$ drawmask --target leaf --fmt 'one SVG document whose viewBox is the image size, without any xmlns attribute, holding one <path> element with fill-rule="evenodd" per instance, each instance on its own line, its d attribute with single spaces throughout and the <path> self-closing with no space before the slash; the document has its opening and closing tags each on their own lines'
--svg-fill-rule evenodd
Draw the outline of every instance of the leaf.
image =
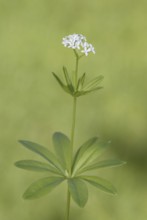
<svg viewBox="0 0 147 220">
<path fill-rule="evenodd" d="M 72 166 L 73 177 L 76 173 L 77 175 L 79 171 L 81 171 L 82 168 L 87 166 L 96 160 L 106 149 L 109 145 L 111 143 L 107 142 L 99 141 L 98 138 L 96 138 L 94 137 L 83 144 L 79 149 L 76 154 L 74 158 L 73 167 Z"/>
<path fill-rule="evenodd" d="M 47 178 L 43 178 L 37 181 L 30 185 L 23 195 L 23 198 L 26 199 L 34 199 L 39 198 L 49 193 L 50 192 L 65 179 L 61 177 L 45 177 Z"/>
<path fill-rule="evenodd" d="M 85 90 L 80 92 L 80 96 L 88 94 L 95 91 L 99 90 L 103 88 L 102 86 L 97 86 L 99 87 L 96 87 L 90 90 Z"/>
<path fill-rule="evenodd" d="M 68 93 L 71 94 L 71 93 L 69 89 L 62 81 L 53 71 L 53 75 L 63 90 Z"/>
<path fill-rule="evenodd" d="M 98 162 L 85 167 L 82 169 L 81 169 L 80 173 L 81 173 L 92 170 L 102 168 L 107 168 L 112 167 L 121 166 L 125 164 L 126 164 L 126 162 L 118 160 L 103 160 L 105 161 L 100 161 Z"/>
<path fill-rule="evenodd" d="M 99 76 L 90 81 L 88 84 L 83 87 L 84 92 L 85 91 L 88 90 L 95 89 L 98 85 L 103 79 L 104 77 L 101 75 L 99 75 Z"/>
<path fill-rule="evenodd" d="M 79 91 L 80 93 L 80 91 L 83 87 L 85 81 L 86 75 L 86 73 L 82 73 L 84 74 L 79 78 L 77 86 L 77 91 Z"/>
<path fill-rule="evenodd" d="M 61 79 L 53 72 L 52 73 L 53 75 L 62 88 L 66 87 L 65 86 Z"/>
<path fill-rule="evenodd" d="M 74 158 L 73 166 L 78 162 L 83 155 L 87 150 L 87 148 L 88 150 L 90 146 L 91 146 L 97 141 L 98 137 L 94 137 L 90 139 L 83 144 L 81 146 L 76 153 L 75 157 Z"/>
<path fill-rule="evenodd" d="M 86 185 L 81 179 L 77 178 L 70 178 L 72 179 L 68 179 L 68 185 L 69 191 L 73 199 L 80 207 L 84 207 L 85 206 L 88 199 L 88 190 Z"/>
<path fill-rule="evenodd" d="M 72 86 L 72 82 L 70 78 L 66 67 L 64 66 L 63 65 L 63 70 L 65 79 L 67 84 L 68 89 L 70 90 L 70 94 L 73 94 L 75 90 L 73 84 Z"/>
<path fill-rule="evenodd" d="M 114 186 L 108 181 L 102 178 L 95 176 L 80 176 L 82 179 L 86 181 L 92 185 L 105 192 L 115 195 L 117 194 L 117 192 Z"/>
<path fill-rule="evenodd" d="M 89 94 L 90 93 L 94 92 L 103 88 L 102 86 L 99 86 L 95 88 L 90 90 L 86 90 L 76 91 L 74 94 L 75 97 L 78 97 Z"/>
<path fill-rule="evenodd" d="M 53 138 L 53 142 L 56 153 L 58 157 L 64 168 L 65 169 L 70 168 L 71 160 L 71 143 L 68 137 L 62 133 L 58 132 L 56 132 L 55 134 L 54 132 Z"/>
<path fill-rule="evenodd" d="M 46 148 L 36 143 L 24 140 L 20 140 L 19 142 L 25 147 L 30 150 L 38 154 L 48 161 L 51 166 L 52 166 L 63 173 L 64 175 L 64 171 L 62 167 L 52 152 L 51 152 Z"/>
<path fill-rule="evenodd" d="M 34 160 L 19 160 L 21 161 L 17 161 L 15 164 L 15 167 L 16 165 L 19 169 L 20 168 L 32 171 L 42 172 L 46 171 L 61 175 L 62 175 L 61 171 L 60 173 L 59 170 L 49 164 Z"/>
<path fill-rule="evenodd" d="M 98 90 L 104 87 L 101 86 L 98 86 L 98 85 L 104 77 L 101 75 L 97 77 L 92 80 L 86 85 L 84 87 L 85 76 L 85 72 L 82 76 L 82 77 L 79 78 L 76 92 L 75 92 L 74 96 L 78 97 L 81 96 L 85 95 Z"/>
</svg>

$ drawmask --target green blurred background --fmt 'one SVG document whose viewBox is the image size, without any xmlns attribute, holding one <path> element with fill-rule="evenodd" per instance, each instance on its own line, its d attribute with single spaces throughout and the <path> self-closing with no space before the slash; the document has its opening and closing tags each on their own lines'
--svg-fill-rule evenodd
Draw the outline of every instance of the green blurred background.
<svg viewBox="0 0 147 220">
<path fill-rule="evenodd" d="M 94 188 L 89 187 L 90 194 L 87 206 L 82 210 L 72 203 L 71 219 L 90 220 L 100 219 L 105 220 L 147 220 L 147 214 L 147 103 L 146 99 L 147 91 L 147 49 L 146 45 L 147 33 L 147 2 L 143 0 L 94 0 L 88 1 L 80 0 L 49 0 L 0 0 L 0 220 L 64 220 L 64 215 L 66 199 L 66 186 L 63 184 L 48 196 L 32 201 L 24 201 L 21 196 L 27 186 L 43 175 L 20 170 L 13 166 L 14 162 L 21 159 L 37 159 L 37 155 L 34 155 L 21 147 L 17 140 L 22 139 L 31 140 L 52 148 L 51 136 L 56 131 L 61 131 L 69 135 L 70 133 L 72 104 L 71 97 L 67 95 L 60 89 L 51 75 L 52 71 L 61 74 L 62 65 L 66 65 L 70 70 L 74 70 L 74 57 L 72 51 L 63 47 L 61 43 L 62 37 L 74 33 L 80 33 L 86 36 L 89 42 L 93 44 L 97 55 L 91 55 L 81 60 L 80 67 L 81 73 L 86 71 L 90 79 L 99 74 L 103 74 L 105 78 L 103 82 L 104 89 L 79 99 L 77 119 L 76 146 L 91 137 L 97 135 L 106 140 L 112 140 L 112 146 L 104 157 L 117 158 L 128 161 L 126 166 L 97 172 L 101 176 L 110 180 L 118 189 L 120 195 L 113 197 L 102 193 Z"/>
</svg>

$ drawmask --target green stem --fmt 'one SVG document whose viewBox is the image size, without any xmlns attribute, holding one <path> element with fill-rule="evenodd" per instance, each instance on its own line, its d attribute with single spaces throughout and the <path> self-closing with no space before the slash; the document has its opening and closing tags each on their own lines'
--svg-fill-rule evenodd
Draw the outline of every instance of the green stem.
<svg viewBox="0 0 147 220">
<path fill-rule="evenodd" d="M 76 57 L 76 62 L 75 75 L 75 89 L 77 87 L 78 75 L 78 69 L 79 57 L 77 53 L 75 53 Z"/>
<path fill-rule="evenodd" d="M 77 97 L 75 96 L 73 96 L 73 107 L 72 120 L 71 135 L 71 160 L 70 160 L 71 162 L 70 167 L 69 174 L 71 177 L 71 172 L 72 166 L 71 168 L 72 164 L 73 154 L 74 143 L 75 131 L 76 117 L 77 101 Z M 75 49 L 74 51 L 76 58 L 75 73 L 75 88 L 77 88 L 78 76 L 78 71 L 79 57 Z"/>
<path fill-rule="evenodd" d="M 71 160 L 72 162 L 73 151 L 74 143 L 75 129 L 76 115 L 77 102 L 77 98 L 75 97 L 73 97 L 73 111 L 72 122 L 71 137 Z"/>
<path fill-rule="evenodd" d="M 66 220 L 69 220 L 70 206 L 70 193 L 68 189 L 67 191 L 67 209 L 66 216 Z"/>
<path fill-rule="evenodd" d="M 72 164 L 73 152 L 74 140 L 75 132 L 75 128 L 76 114 L 76 110 L 77 98 L 75 97 L 73 97 L 73 114 L 72 121 L 71 136 L 71 160 L 70 160 L 71 162 L 69 172 L 69 178 L 71 175 Z M 69 190 L 67 192 L 67 209 L 66 220 L 69 220 L 70 206 L 70 202 L 71 196 Z"/>
<path fill-rule="evenodd" d="M 77 101 L 77 97 L 75 96 L 73 96 L 73 107 L 72 120 L 71 135 L 71 155 L 70 162 L 71 160 L 69 171 L 69 178 L 71 177 L 72 165 L 73 154 L 74 142 L 75 132 L 76 116 Z M 79 57 L 76 51 L 74 49 L 74 52 L 76 56 L 76 60 L 75 75 L 75 88 L 77 88 L 78 74 L 78 65 Z M 66 220 L 69 220 L 70 208 L 70 204 L 71 196 L 69 190 L 67 190 L 67 207 Z"/>
</svg>

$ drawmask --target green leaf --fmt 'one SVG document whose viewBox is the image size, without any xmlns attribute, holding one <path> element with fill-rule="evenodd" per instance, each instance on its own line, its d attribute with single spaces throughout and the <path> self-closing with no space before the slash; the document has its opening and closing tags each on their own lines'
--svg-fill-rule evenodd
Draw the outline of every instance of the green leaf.
<svg viewBox="0 0 147 220">
<path fill-rule="evenodd" d="M 98 90 L 104 87 L 101 86 L 98 86 L 98 85 L 104 77 L 101 75 L 97 77 L 92 80 L 87 84 L 84 87 L 85 77 L 86 77 L 85 73 L 82 75 L 83 76 L 79 78 L 76 91 L 75 90 L 74 96 L 78 97 L 81 96 L 85 95 Z"/>
<path fill-rule="evenodd" d="M 80 93 L 80 91 L 83 87 L 85 81 L 86 75 L 86 73 L 82 73 L 84 74 L 79 78 L 77 86 L 77 91 L 79 91 Z"/>
<path fill-rule="evenodd" d="M 84 207 L 85 206 L 88 199 L 88 190 L 86 185 L 81 179 L 77 178 L 70 178 L 72 179 L 68 179 L 68 185 L 69 191 L 73 199 L 80 207 Z"/>
<path fill-rule="evenodd" d="M 88 90 L 88 91 L 92 89 L 92 90 L 96 88 L 97 88 L 98 84 L 102 81 L 104 77 L 101 75 L 99 75 L 99 76 L 90 81 L 88 84 L 83 87 L 84 92 L 85 91 Z"/>
<path fill-rule="evenodd" d="M 86 181 L 92 185 L 105 192 L 115 195 L 117 194 L 117 192 L 114 186 L 108 181 L 102 178 L 95 176 L 80 176 L 82 179 Z"/>
<path fill-rule="evenodd" d="M 80 92 L 80 96 L 88 94 L 92 92 L 94 92 L 103 88 L 102 86 L 97 86 L 99 87 L 96 87 L 90 90 L 85 90 Z"/>
<path fill-rule="evenodd" d="M 85 153 L 89 148 L 90 147 L 98 140 L 98 137 L 94 137 L 90 139 L 83 144 L 81 146 L 77 151 L 74 158 L 73 165 L 74 167 L 77 162 L 78 164 L 78 161 L 82 158 Z"/>
<path fill-rule="evenodd" d="M 80 173 L 82 173 L 88 171 L 97 169 L 102 168 L 107 168 L 112 167 L 121 166 L 125 164 L 126 164 L 126 162 L 118 160 L 103 160 L 105 161 L 100 161 L 98 162 L 85 167 L 82 169 L 81 169 Z"/>
<path fill-rule="evenodd" d="M 61 79 L 53 72 L 52 73 L 53 75 L 62 88 L 66 87 L 65 86 Z"/>
<path fill-rule="evenodd" d="M 81 171 L 82 168 L 87 166 L 96 160 L 106 149 L 109 146 L 110 142 L 107 142 L 99 141 L 97 137 L 96 139 L 95 137 L 86 142 L 80 147 L 75 156 L 74 159 L 72 170 L 73 177 L 76 173 L 77 175 L 79 171 Z"/>
<path fill-rule="evenodd" d="M 48 161 L 50 165 L 51 165 L 59 171 L 61 171 L 64 175 L 64 171 L 62 167 L 52 152 L 51 152 L 46 148 L 36 143 L 24 140 L 20 140 L 19 142 L 25 147 L 30 150 L 38 154 Z"/>
<path fill-rule="evenodd" d="M 77 97 L 85 95 L 98 90 L 104 88 L 101 86 L 99 86 L 95 88 L 90 90 L 86 90 L 76 91 L 74 95 Z"/>
<path fill-rule="evenodd" d="M 53 138 L 53 142 L 56 153 L 58 157 L 64 168 L 64 169 L 71 168 L 69 167 L 71 163 L 70 159 L 71 161 L 71 143 L 68 137 L 62 133 L 58 132 L 56 132 L 55 134 L 54 132 Z"/>
<path fill-rule="evenodd" d="M 47 171 L 45 172 L 50 172 L 56 174 L 62 175 L 62 173 L 54 167 L 49 164 L 34 160 L 19 160 L 21 161 L 17 161 L 15 164 L 15 166 L 17 166 L 19 168 L 28 170 L 32 171 L 43 172 Z"/>
<path fill-rule="evenodd" d="M 43 178 L 37 181 L 30 185 L 23 195 L 23 198 L 26 199 L 34 199 L 39 198 L 49 193 L 50 192 L 65 179 L 61 177 L 45 177 L 47 178 Z"/>
<path fill-rule="evenodd" d="M 66 67 L 64 66 L 63 65 L 63 70 L 65 79 L 67 84 L 67 86 L 70 91 L 71 95 L 74 94 L 74 90 L 75 91 L 74 87 L 70 78 Z"/>
<path fill-rule="evenodd" d="M 54 72 L 53 75 L 63 90 L 68 93 L 71 94 L 70 90 L 69 89 L 62 81 Z"/>
</svg>

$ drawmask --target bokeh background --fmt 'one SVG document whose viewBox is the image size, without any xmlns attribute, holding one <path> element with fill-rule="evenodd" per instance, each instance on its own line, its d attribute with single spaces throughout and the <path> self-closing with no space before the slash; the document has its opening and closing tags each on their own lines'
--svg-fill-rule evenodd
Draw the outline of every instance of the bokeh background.
<svg viewBox="0 0 147 220">
<path fill-rule="evenodd" d="M 34 154 L 21 147 L 17 140 L 22 139 L 32 140 L 48 147 L 52 150 L 52 134 L 56 131 L 61 131 L 70 135 L 72 102 L 70 96 L 64 93 L 54 80 L 51 71 L 62 74 L 62 66 L 66 65 L 72 72 L 74 68 L 74 58 L 72 50 L 63 47 L 61 43 L 62 37 L 74 33 L 80 33 L 86 36 L 89 42 L 93 44 L 97 55 L 90 55 L 81 60 L 80 67 L 80 73 L 86 71 L 90 79 L 99 74 L 103 74 L 105 78 L 103 82 L 104 89 L 79 99 L 77 119 L 76 146 L 93 136 L 97 135 L 106 140 L 112 140 L 112 146 L 103 158 L 117 158 L 127 161 L 127 166 L 95 172 L 108 179 L 117 187 L 119 194 L 115 197 L 104 194 L 93 187 L 89 187 L 90 194 L 87 206 L 82 210 L 72 203 L 71 219 L 90 220 L 100 219 L 107 220 L 147 220 L 147 214 L 147 97 L 147 12 L 147 2 L 143 0 L 92 0 L 88 1 L 80 0 L 41 0 L 0 0 L 0 220 L 64 220 L 66 197 L 66 188 L 64 184 L 52 192 L 50 196 L 46 196 L 39 200 L 29 201 L 24 201 L 21 196 L 28 185 L 43 175 L 41 174 L 19 170 L 14 166 L 14 162 L 21 159 L 39 159 Z"/>
</svg>

